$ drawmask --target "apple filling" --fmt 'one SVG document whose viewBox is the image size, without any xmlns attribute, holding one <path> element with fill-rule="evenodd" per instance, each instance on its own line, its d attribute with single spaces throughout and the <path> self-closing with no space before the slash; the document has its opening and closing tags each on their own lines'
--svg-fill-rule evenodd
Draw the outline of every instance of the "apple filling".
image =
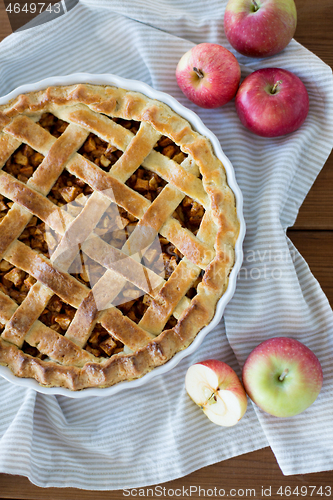
<svg viewBox="0 0 333 500">
<path fill-rule="evenodd" d="M 9 199 L 0 194 L 0 223 L 5 216 L 13 205 L 13 202 Z"/>
<path fill-rule="evenodd" d="M 4 171 L 10 174 L 16 178 L 20 181 L 26 183 L 28 179 L 32 176 L 34 172 L 44 159 L 44 156 L 31 148 L 30 146 L 22 144 L 8 160 L 3 168 Z"/>
<path fill-rule="evenodd" d="M 157 143 L 154 148 L 157 151 L 180 164 L 187 156 L 186 154 L 182 152 L 180 147 L 173 142 L 170 138 L 166 136 L 162 136 Z"/>
<path fill-rule="evenodd" d="M 22 303 L 26 297 L 30 289 L 36 281 L 32 276 L 11 264 L 5 260 L 0 261 L 0 288 L 1 292 L 10 297 L 18 304 Z M 39 317 L 39 321 L 61 335 L 65 335 L 75 315 L 76 309 L 66 303 L 56 295 L 53 296 Z M 123 350 L 124 346 L 121 342 L 116 339 L 100 325 L 97 323 L 92 332 L 85 349 L 98 357 L 108 357 L 115 353 Z M 47 358 L 47 356 L 39 352 L 37 348 L 24 342 L 22 349 L 25 353 L 41 359 Z M 0 334 L 6 325 L 0 323 Z"/>
<path fill-rule="evenodd" d="M 20 269 L 14 266 L 5 260 L 0 260 L 0 288 L 1 292 L 13 299 L 17 304 L 21 304 L 26 297 L 30 289 L 36 281 L 32 276 Z M 22 349 L 24 352 L 38 358 L 44 359 L 47 357 L 39 352 L 37 348 L 30 346 L 28 343 L 24 342 Z M 6 326 L 0 322 L 0 335 Z"/>
<path fill-rule="evenodd" d="M 33 149 L 28 145 L 22 144 L 8 160 L 7 160 L 3 170 L 16 178 L 25 184 L 44 159 L 43 155 Z M 54 137 L 58 138 L 66 130 L 68 123 L 55 117 L 55 116 L 50 113 L 44 113 L 38 123 L 45 129 L 49 131 Z"/>
<path fill-rule="evenodd" d="M 44 113 L 41 117 L 38 123 L 46 130 L 52 135 L 57 138 L 61 136 L 62 134 L 66 129 L 68 125 L 68 123 L 56 117 L 51 113 Z"/>
<path fill-rule="evenodd" d="M 109 357 L 120 352 L 124 351 L 124 344 L 115 338 L 104 328 L 100 324 L 96 324 L 92 332 L 85 349 L 89 352 L 93 354 L 97 357 Z"/>
<path fill-rule="evenodd" d="M 88 137 L 78 152 L 84 157 L 97 165 L 102 169 L 108 172 L 111 168 L 121 156 L 124 153 L 111 144 L 104 141 L 93 133 L 90 133 Z M 113 121 L 125 128 L 129 130 L 135 135 L 139 129 L 140 123 L 133 120 L 126 120 L 118 118 L 113 118 Z"/>
<path fill-rule="evenodd" d="M 45 229 L 45 223 L 35 216 L 33 216 L 19 237 L 18 240 L 30 247 L 34 250 L 44 255 L 49 259 L 49 246 L 46 238 Z"/>
<path fill-rule="evenodd" d="M 1 260 L 0 265 L 0 290 L 6 295 L 10 297 L 19 304 L 23 302 L 27 295 L 29 290 L 36 281 L 36 280 L 27 273 L 16 267 L 11 264 L 5 260 Z"/>
<path fill-rule="evenodd" d="M 149 171 L 142 167 L 140 167 L 128 180 L 126 184 L 133 189 L 138 192 L 151 201 L 155 199 L 167 183 L 155 173 Z M 181 203 L 177 208 L 173 214 L 173 217 L 177 219 L 183 227 L 185 227 L 195 234 L 196 234 L 200 226 L 201 221 L 205 212 L 204 207 L 199 203 L 187 196 L 185 196 Z"/>
<path fill-rule="evenodd" d="M 88 159 L 97 165 L 102 169 L 106 171 L 109 171 L 112 165 L 119 159 L 122 154 L 122 152 L 112 145 L 104 141 L 95 135 L 90 133 L 87 139 L 79 151 L 82 156 Z"/>
<path fill-rule="evenodd" d="M 76 309 L 63 301 L 58 296 L 54 295 L 51 299 L 39 318 L 45 325 L 63 335 L 65 335 L 76 313 Z M 123 350 L 124 346 L 121 342 L 116 339 L 106 330 L 101 325 L 96 324 L 84 349 L 98 357 L 109 357 L 114 354 Z"/>
<path fill-rule="evenodd" d="M 121 207 L 117 207 L 112 203 L 102 216 L 94 229 L 94 233 L 113 247 L 121 250 L 138 223 L 138 219 Z M 88 197 L 93 191 L 89 185 L 65 170 L 59 177 L 47 197 L 54 204 L 67 210 L 75 217 L 80 213 Z M 28 274 L 4 260 L 0 261 L 0 290 L 11 298 L 18 304 L 22 303 L 36 280 Z M 58 244 L 59 237 L 37 217 L 33 216 L 19 237 L 20 241 L 49 259 Z M 4 170 L 26 184 L 45 157 L 27 145 L 21 145 L 6 162 Z M 93 134 L 90 134 L 78 152 L 105 171 L 109 171 L 121 156 L 123 152 Z M 127 283 L 119 293 L 114 304 L 120 311 L 134 322 L 139 323 L 153 299 L 150 295 L 144 294 L 131 283 Z M 61 335 L 65 335 L 77 311 L 54 294 L 38 320 Z M 145 258 L 151 268 L 159 260 L 163 266 L 161 276 L 166 280 L 172 275 L 184 255 L 164 236 L 158 235 L 160 251 L 147 251 Z M 155 173 L 141 167 L 125 183 L 152 203 L 168 183 Z M 97 322 L 84 349 L 99 357 L 108 357 L 123 350 L 124 346 Z M 72 276 L 91 289 L 105 273 L 105 268 L 80 251 L 68 271 Z M 204 214 L 204 207 L 186 195 L 173 214 L 183 227 L 196 234 Z M 154 149 L 164 155 L 180 164 L 186 159 L 186 155 L 167 137 L 163 136 L 157 143 Z M 55 137 L 59 137 L 69 124 L 46 112 L 38 122 Z M 13 205 L 12 201 L 0 195 L 0 220 L 4 217 Z M 132 120 L 114 119 L 120 124 L 135 134 L 139 128 L 139 123 Z M 25 342 L 22 350 L 28 354 L 43 359 L 47 357 Z M 187 293 L 187 297 L 191 298 L 195 296 L 197 286 L 202 278 L 202 273 Z M 172 315 L 163 329 L 172 328 L 178 322 Z"/>
<path fill-rule="evenodd" d="M 57 295 L 53 295 L 53 296 L 48 303 L 47 306 L 42 313 L 38 319 L 50 328 L 63 335 L 65 334 L 71 322 L 75 315 L 76 309 L 71 306 L 60 299 Z"/>
</svg>

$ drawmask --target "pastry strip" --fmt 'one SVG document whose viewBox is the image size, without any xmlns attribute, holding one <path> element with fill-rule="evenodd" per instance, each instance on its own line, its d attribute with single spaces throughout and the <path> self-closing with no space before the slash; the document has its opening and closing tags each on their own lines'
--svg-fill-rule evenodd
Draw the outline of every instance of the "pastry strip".
<svg viewBox="0 0 333 500">
<path fill-rule="evenodd" d="M 48 356 L 52 359 L 60 363 L 67 365 L 82 366 L 89 361 L 99 361 L 93 355 L 81 349 L 68 339 L 53 330 L 49 328 L 39 321 L 35 321 L 32 327 L 25 337 L 27 341 L 32 347 L 37 347 L 40 352 Z M 9 322 L 12 315 L 17 309 L 17 304 L 9 297 L 0 291 L 0 315 L 1 321 L 5 324 Z M 3 343 L 5 339 L 0 339 Z"/>
<path fill-rule="evenodd" d="M 37 281 L 30 289 L 26 298 L 17 309 L 6 326 L 1 335 L 4 339 L 16 345 L 21 348 L 28 332 L 34 323 L 39 317 L 47 305 L 47 304 L 53 295 L 53 291 Z"/>
<path fill-rule="evenodd" d="M 151 150 L 142 163 L 144 167 L 156 173 L 168 182 L 170 182 L 184 193 L 199 202 L 207 209 L 209 205 L 208 197 L 202 186 L 202 182 L 197 177 L 185 170 L 182 166 L 156 151 Z M 55 114 L 61 118 L 87 128 L 102 139 L 114 145 L 120 150 L 125 151 L 134 135 L 129 131 L 124 132 L 122 127 L 106 117 L 90 110 L 81 108 L 72 110 L 67 108 L 62 111 L 55 112 Z M 156 134 L 157 139 L 159 134 Z"/>
<path fill-rule="evenodd" d="M 161 289 L 150 305 L 139 323 L 139 326 L 153 334 L 156 335 L 160 334 L 168 320 L 173 313 L 176 307 L 190 288 L 202 270 L 184 258 L 179 264 L 168 280 Z"/>
</svg>

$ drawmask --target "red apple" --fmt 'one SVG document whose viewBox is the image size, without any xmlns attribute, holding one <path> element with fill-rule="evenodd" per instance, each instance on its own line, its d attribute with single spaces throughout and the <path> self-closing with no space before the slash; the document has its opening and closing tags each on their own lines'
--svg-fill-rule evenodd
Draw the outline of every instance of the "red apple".
<svg viewBox="0 0 333 500">
<path fill-rule="evenodd" d="M 194 47 L 182 56 L 176 68 L 176 77 L 178 85 L 187 98 L 199 106 L 205 108 L 214 108 L 222 106 L 231 100 L 235 95 L 239 85 L 241 73 L 239 63 L 233 54 L 221 45 L 209 43 L 202 43 Z"/>
<path fill-rule="evenodd" d="M 232 46 L 239 52 L 244 55 L 252 57 L 265 57 L 274 55 L 283 50 L 288 44 L 294 35 L 296 29 L 297 17 L 296 7 L 293 0 L 229 0 L 225 11 L 224 20 L 224 27 L 227 38 Z"/>
<path fill-rule="evenodd" d="M 261 409 L 270 414 L 279 417 L 290 417 L 301 413 L 315 401 L 321 389 L 323 381 L 323 374 L 319 360 L 309 348 L 295 339 L 284 337 L 276 337 L 263 342 L 252 351 L 245 363 L 243 369 L 243 382 L 247 393 L 250 397 Z"/>
<path fill-rule="evenodd" d="M 247 76 L 240 86 L 235 99 L 236 109 L 239 117 L 244 126 L 256 134 L 265 137 L 275 137 L 284 135 L 292 132 L 296 130 L 302 125 L 306 118 L 309 110 L 309 99 L 307 91 L 301 80 L 294 74 L 286 70 L 278 68 L 267 68 L 258 70 Z"/>
<path fill-rule="evenodd" d="M 233 369 L 226 364 L 220 361 L 210 359 L 193 365 L 188 369 L 185 380 L 185 386 L 189 395 L 194 402 L 199 405 L 209 419 L 216 424 L 222 426 L 233 426 L 242 418 L 246 411 L 247 407 L 247 398 L 243 387 L 237 375 Z"/>
</svg>

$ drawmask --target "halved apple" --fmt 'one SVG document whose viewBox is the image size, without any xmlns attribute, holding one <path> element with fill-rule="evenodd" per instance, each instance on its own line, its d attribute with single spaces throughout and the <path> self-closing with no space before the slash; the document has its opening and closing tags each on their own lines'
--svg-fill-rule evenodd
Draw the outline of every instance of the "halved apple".
<svg viewBox="0 0 333 500">
<path fill-rule="evenodd" d="M 228 427 L 234 425 L 242 418 L 246 411 L 247 407 L 247 399 L 245 391 L 235 371 L 229 366 L 223 362 L 211 359 L 191 365 L 186 373 L 185 382 L 185 387 L 188 394 L 191 398 L 204 412 L 209 419 L 215 424 Z"/>
</svg>

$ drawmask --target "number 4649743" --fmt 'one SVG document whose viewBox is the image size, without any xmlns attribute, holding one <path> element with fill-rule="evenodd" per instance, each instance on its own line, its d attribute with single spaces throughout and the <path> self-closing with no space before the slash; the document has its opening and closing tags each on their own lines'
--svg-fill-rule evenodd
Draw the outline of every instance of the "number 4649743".
<svg viewBox="0 0 333 500">
<path fill-rule="evenodd" d="M 22 6 L 18 3 L 9 3 L 7 7 L 6 6 L 6 11 L 11 14 L 13 13 L 16 14 L 23 12 L 24 13 L 29 13 L 33 14 L 37 13 L 41 13 L 44 11 L 51 13 L 60 13 L 61 5 L 60 7 L 60 2 L 53 5 L 49 3 L 50 4 L 38 2 L 40 3 L 26 3 Z"/>
<path fill-rule="evenodd" d="M 282 497 L 287 496 L 285 497 L 296 496 L 311 497 L 315 495 L 317 496 L 330 497 L 332 494 L 331 486 L 306 486 L 304 485 L 300 487 L 297 486 L 293 488 L 289 486 L 280 486 L 276 493 Z"/>
</svg>

